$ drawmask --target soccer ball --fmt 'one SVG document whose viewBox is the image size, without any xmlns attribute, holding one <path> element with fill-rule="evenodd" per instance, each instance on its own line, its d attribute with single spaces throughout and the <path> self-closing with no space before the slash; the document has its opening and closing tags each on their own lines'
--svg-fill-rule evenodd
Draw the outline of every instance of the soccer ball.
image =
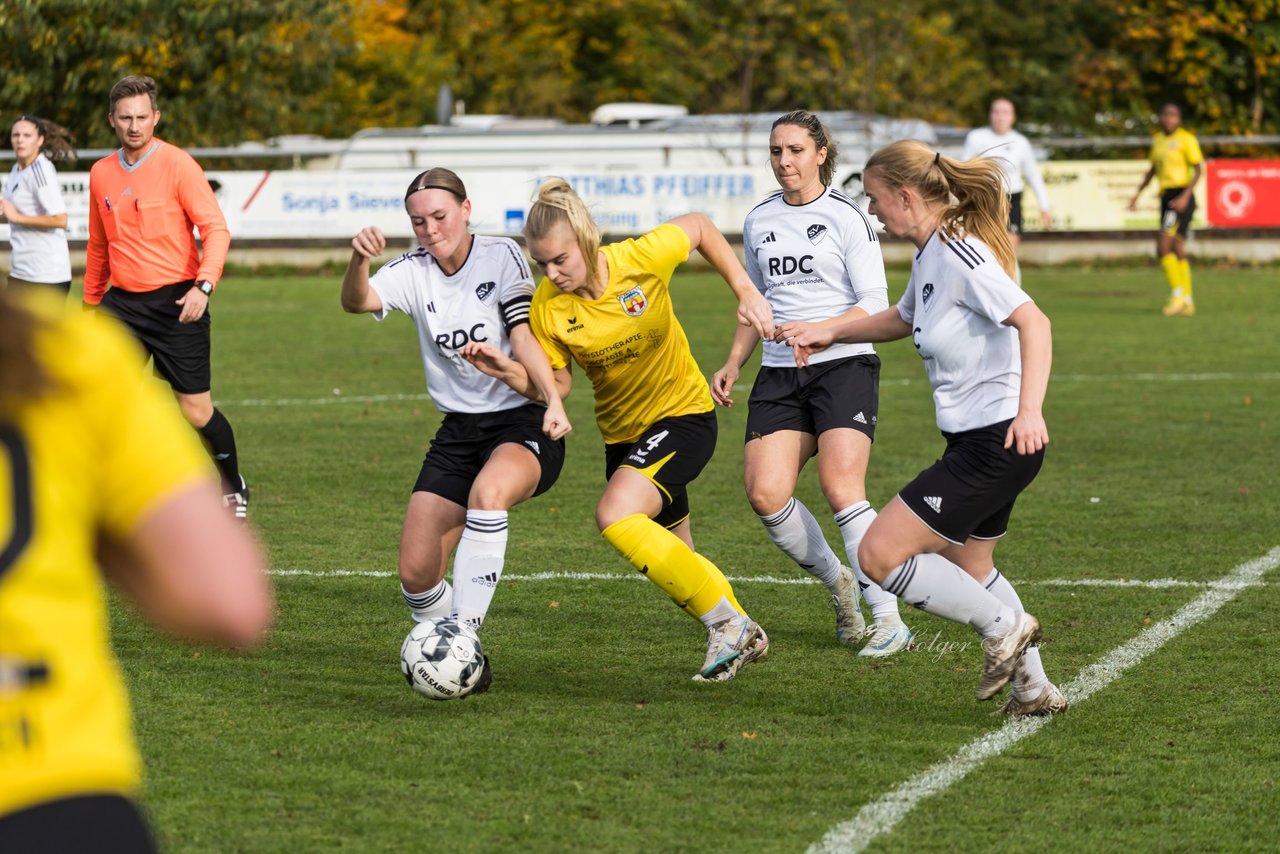
<svg viewBox="0 0 1280 854">
<path fill-rule="evenodd" d="M 473 629 L 450 617 L 421 622 L 415 625 L 402 644 L 400 659 L 401 672 L 414 690 L 425 697 L 438 700 L 456 699 L 487 689 L 490 678 L 478 637 Z"/>
</svg>

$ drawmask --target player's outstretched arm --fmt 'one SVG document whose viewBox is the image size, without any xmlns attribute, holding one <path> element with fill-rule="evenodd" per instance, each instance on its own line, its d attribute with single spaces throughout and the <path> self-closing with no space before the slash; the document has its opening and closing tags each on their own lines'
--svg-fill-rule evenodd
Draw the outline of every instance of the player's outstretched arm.
<svg viewBox="0 0 1280 854">
<path fill-rule="evenodd" d="M 563 398 L 570 390 L 571 378 L 567 371 L 563 371 L 565 384 L 563 393 L 556 373 L 552 370 L 545 351 L 537 340 L 528 324 L 520 324 L 511 330 L 510 337 L 512 352 L 525 372 L 529 382 L 547 407 L 543 429 L 551 439 L 556 440 L 571 432 L 572 428 L 563 405 Z"/>
<path fill-rule="evenodd" d="M 134 601 L 145 616 L 162 629 L 186 639 L 236 648 L 257 646 L 271 621 L 274 607 L 265 570 L 265 557 L 245 526 L 235 521 L 221 505 L 222 497 L 213 483 L 201 483 L 178 490 L 145 514 L 125 540 L 101 539 L 97 556 L 109 579 Z"/>
<path fill-rule="evenodd" d="M 353 253 L 343 278 L 341 294 L 341 305 L 347 313 L 367 313 L 379 311 L 383 308 L 381 300 L 369 284 L 369 271 L 371 259 L 382 254 L 386 247 L 386 239 L 377 227 L 365 227 L 352 240 Z"/>
<path fill-rule="evenodd" d="M 809 357 L 835 343 L 877 343 L 898 340 L 911 335 L 911 327 L 902 318 L 896 306 L 891 306 L 873 315 L 867 316 L 860 311 L 851 310 L 836 318 L 816 323 L 798 321 L 784 324 L 777 329 L 775 340 L 792 347 L 798 366 L 807 366 Z"/>
<path fill-rule="evenodd" d="M 752 282 L 729 243 L 708 217 L 700 213 L 690 213 L 668 220 L 670 224 L 676 225 L 687 233 L 691 250 L 697 250 L 713 267 L 727 283 L 739 301 L 738 316 L 740 324 L 752 327 L 760 338 L 772 338 L 774 331 L 772 312 L 768 303 Z"/>
</svg>

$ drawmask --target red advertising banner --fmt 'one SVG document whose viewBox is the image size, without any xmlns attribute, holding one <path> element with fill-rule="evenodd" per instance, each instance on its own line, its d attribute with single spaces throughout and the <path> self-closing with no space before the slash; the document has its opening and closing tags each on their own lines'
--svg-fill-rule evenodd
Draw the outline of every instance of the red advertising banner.
<svg viewBox="0 0 1280 854">
<path fill-rule="evenodd" d="M 1240 160 L 1209 160 L 1207 173 L 1208 221 L 1213 227 L 1255 227 L 1280 226 L 1280 161 Z"/>
</svg>

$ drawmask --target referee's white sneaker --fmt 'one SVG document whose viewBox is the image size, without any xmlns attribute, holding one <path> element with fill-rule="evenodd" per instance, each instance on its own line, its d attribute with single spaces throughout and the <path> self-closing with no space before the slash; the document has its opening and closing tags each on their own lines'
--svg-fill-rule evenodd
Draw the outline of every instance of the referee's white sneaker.
<svg viewBox="0 0 1280 854">
<path fill-rule="evenodd" d="M 242 522 L 247 521 L 247 511 L 250 495 L 250 491 L 245 482 L 243 476 L 240 476 L 240 488 L 223 496 L 223 506 L 231 509 L 235 519 Z"/>
<path fill-rule="evenodd" d="M 1040 626 L 1036 618 L 1025 612 L 1019 612 L 1013 629 L 1005 635 L 987 638 L 982 641 L 985 656 L 983 670 L 976 696 L 979 701 L 989 700 L 1011 679 L 1019 659 L 1028 646 L 1036 642 L 1040 636 Z"/>
<path fill-rule="evenodd" d="M 893 621 L 885 620 L 874 624 L 874 629 L 868 642 L 857 654 L 861 657 L 885 657 L 907 648 L 913 639 L 913 634 L 901 619 Z"/>
<path fill-rule="evenodd" d="M 842 565 L 838 574 L 834 592 L 831 597 L 831 603 L 835 611 L 836 619 L 836 636 L 839 643 L 851 645 L 863 638 L 866 634 L 866 624 L 858 604 L 859 591 L 855 576 L 850 568 Z"/>
</svg>

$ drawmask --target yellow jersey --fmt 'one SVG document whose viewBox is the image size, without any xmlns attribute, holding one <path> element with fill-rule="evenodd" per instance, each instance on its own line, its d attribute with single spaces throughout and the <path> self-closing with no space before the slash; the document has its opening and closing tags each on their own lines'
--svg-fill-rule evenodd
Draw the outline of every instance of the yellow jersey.
<svg viewBox="0 0 1280 854">
<path fill-rule="evenodd" d="M 124 539 L 158 502 L 214 474 L 196 434 L 180 417 L 170 397 L 144 375 L 142 351 L 111 319 L 45 307 L 37 312 L 43 320 L 35 339 L 39 357 L 52 379 L 52 388 L 36 399 L 0 405 L 0 816 L 44 802 L 87 793 L 133 794 L 140 784 L 140 765 L 124 683 L 109 646 L 105 590 L 94 552 L 99 532 Z"/>
<path fill-rule="evenodd" d="M 1160 190 L 1184 188 L 1190 184 L 1193 173 L 1192 167 L 1203 162 L 1204 158 L 1197 140 L 1193 134 L 1180 127 L 1171 134 L 1166 134 L 1161 131 L 1154 133 L 1149 158 L 1156 172 Z"/>
<path fill-rule="evenodd" d="M 689 237 L 679 226 L 664 224 L 640 237 L 601 247 L 608 264 L 609 278 L 602 296 L 595 301 L 561 291 L 544 277 L 534 294 L 530 318 L 532 330 L 548 355 L 552 369 L 566 368 L 572 360 L 581 366 L 594 387 L 596 422 L 606 444 L 634 441 L 650 426 L 664 417 L 707 412 L 713 409 L 709 386 L 691 352 L 687 337 L 675 315 L 668 286 L 675 268 L 689 257 Z"/>
</svg>

